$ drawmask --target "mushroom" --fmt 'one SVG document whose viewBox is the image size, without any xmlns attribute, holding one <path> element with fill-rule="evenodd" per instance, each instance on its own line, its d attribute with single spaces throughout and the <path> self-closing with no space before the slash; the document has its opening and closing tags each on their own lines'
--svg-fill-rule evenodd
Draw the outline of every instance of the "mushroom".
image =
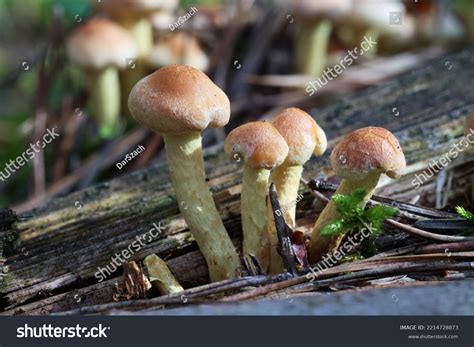
<svg viewBox="0 0 474 347">
<path fill-rule="evenodd" d="M 291 2 L 291 7 L 293 7 L 296 13 L 296 22 L 299 23 L 299 30 L 297 34 L 295 52 L 296 50 L 296 61 L 299 72 L 303 74 L 315 76 L 322 74 L 326 66 L 327 54 L 330 37 L 333 30 L 333 24 L 334 20 L 349 12 L 351 7 L 351 0 L 321 1 L 298 0 L 300 1 Z"/>
<path fill-rule="evenodd" d="M 184 290 L 183 288 L 176 279 L 168 267 L 165 261 L 160 258 L 157 255 L 153 254 L 146 257 L 143 262 L 146 266 L 149 277 L 150 282 L 156 287 L 160 294 L 165 295 L 177 293 L 181 292 Z"/>
<path fill-rule="evenodd" d="M 176 64 L 182 64 L 190 66 L 205 72 L 209 64 L 209 59 L 200 46 L 199 43 L 195 37 L 184 32 L 175 32 L 159 40 L 147 58 L 147 64 L 153 68 L 158 68 L 169 65 Z"/>
<path fill-rule="evenodd" d="M 123 95 L 128 96 L 122 99 L 123 105 L 125 109 L 130 91 L 139 80 L 146 75 L 145 60 L 150 53 L 153 47 L 153 28 L 150 18 L 155 11 L 171 12 L 178 6 L 178 0 L 102 0 L 96 3 L 96 7 L 106 13 L 128 31 L 135 41 L 138 49 L 138 53 L 135 60 L 128 60 L 128 65 L 126 70 L 121 74 L 121 90 Z"/>
<path fill-rule="evenodd" d="M 140 58 L 147 56 L 151 50 L 153 45 L 153 31 L 152 24 L 149 17 L 156 11 L 172 12 L 177 6 L 179 0 L 102 0 L 95 5 L 101 10 L 103 10 L 129 31 L 137 43 L 138 49 L 138 54 Z"/>
<path fill-rule="evenodd" d="M 220 89 L 202 72 L 191 67 L 180 65 L 175 65 L 163 68 L 140 80 L 132 89 L 129 99 L 129 108 L 132 115 L 139 123 L 156 132 L 162 132 L 171 176 L 180 209 L 208 265 L 211 281 L 236 278 L 239 274 L 240 260 L 216 208 L 214 201 L 207 185 L 202 154 L 201 132 L 208 127 L 214 128 L 226 125 L 230 116 L 230 103 L 224 92 Z"/>
<path fill-rule="evenodd" d="M 67 52 L 71 61 L 82 68 L 85 73 L 91 102 L 92 114 L 99 122 L 101 137 L 110 138 L 116 130 L 120 113 L 120 86 L 118 70 L 126 67 L 126 58 L 137 56 L 137 50 L 133 40 L 126 30 L 109 20 L 100 18 L 93 18 L 76 29 L 70 37 L 67 43 Z"/>
<path fill-rule="evenodd" d="M 270 170 L 282 164 L 288 154 L 288 145 L 278 131 L 271 123 L 258 121 L 245 124 L 236 128 L 229 133 L 224 143 L 224 150 L 227 155 L 237 160 L 244 160 L 241 200 L 242 229 L 243 233 L 243 257 L 253 255 L 257 260 L 262 270 L 266 272 L 269 267 L 270 258 L 269 237 L 267 229 L 266 206 L 266 199 Z"/>
<path fill-rule="evenodd" d="M 375 127 L 368 127 L 354 131 L 344 138 L 333 150 L 331 156 L 331 164 L 335 172 L 342 180 L 335 194 L 349 195 L 357 189 L 362 188 L 365 192 L 363 208 L 372 195 L 382 174 L 386 174 L 389 178 L 398 178 L 406 166 L 405 158 L 399 142 L 391 132 L 383 128 Z M 330 201 L 321 213 L 313 228 L 309 255 L 311 263 L 317 262 L 327 253 L 332 253 L 338 248 L 343 236 L 339 235 L 334 237 L 323 237 L 319 234 L 325 225 L 339 217 L 335 202 Z"/>
<path fill-rule="evenodd" d="M 284 210 L 280 211 L 288 225 L 294 229 L 295 223 L 296 205 L 299 185 L 303 170 L 303 165 L 310 159 L 311 155 L 321 156 L 327 148 L 327 143 L 326 136 L 324 132 L 310 115 L 298 108 L 289 108 L 280 112 L 272 122 L 273 125 L 283 137 L 288 145 L 289 149 L 289 153 L 284 162 L 272 172 L 271 179 L 275 184 L 277 189 L 279 201 Z M 269 231 L 271 242 L 271 258 L 270 273 L 280 273 L 283 268 L 283 264 L 280 256 L 277 251 L 277 246 L 278 240 L 274 223 L 269 223 Z M 269 204 L 269 220 L 273 220 L 273 212 Z"/>
<path fill-rule="evenodd" d="M 467 119 L 465 127 L 465 131 L 466 137 L 471 147 L 469 150 L 470 153 L 474 153 L 474 147 L 473 142 L 474 144 L 474 139 L 471 140 L 470 137 L 474 135 L 474 113 L 473 112 Z M 474 174 L 472 175 L 471 176 L 472 185 L 471 192 L 471 203 L 474 207 Z"/>
</svg>

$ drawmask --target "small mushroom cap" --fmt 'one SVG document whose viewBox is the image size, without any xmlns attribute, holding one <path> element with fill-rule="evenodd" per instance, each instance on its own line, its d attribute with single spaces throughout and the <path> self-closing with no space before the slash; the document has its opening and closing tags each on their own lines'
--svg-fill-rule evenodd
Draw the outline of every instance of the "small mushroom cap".
<svg viewBox="0 0 474 347">
<path fill-rule="evenodd" d="M 99 69 L 112 65 L 124 69 L 127 64 L 127 59 L 136 57 L 137 53 L 137 48 L 131 36 L 127 31 L 117 24 L 107 19 L 101 18 L 93 18 L 88 21 L 76 29 L 72 34 L 67 43 L 67 49 L 68 55 L 72 62 L 79 65 L 84 68 Z"/>
<path fill-rule="evenodd" d="M 312 154 L 319 156 L 323 154 L 327 147 L 327 140 L 324 132 L 310 115 L 298 108 L 288 108 L 279 113 L 272 122 L 273 125 L 283 137 L 288 145 L 289 149 L 289 153 L 284 163 L 291 166 L 302 165 L 308 161 Z"/>
<path fill-rule="evenodd" d="M 406 165 L 404 154 L 396 137 L 389 131 L 383 128 L 375 127 L 368 127 L 354 131 L 344 138 L 332 151 L 331 160 L 332 166 L 336 173 L 339 177 L 351 180 L 361 180 L 371 173 L 377 172 L 381 174 L 383 173 L 392 178 L 396 178 L 401 175 L 401 171 L 405 169 Z"/>
<path fill-rule="evenodd" d="M 288 146 L 285 140 L 271 123 L 259 121 L 245 124 L 236 128 L 230 132 L 225 140 L 224 147 L 225 153 L 230 157 L 235 159 L 236 157 L 244 159 L 247 165 L 256 168 L 273 169 L 283 163 L 288 154 Z"/>
<path fill-rule="evenodd" d="M 156 132 L 176 134 L 203 130 L 209 127 L 213 128 L 222 127 L 228 123 L 230 116 L 230 102 L 225 93 L 216 85 L 200 70 L 184 65 L 172 65 L 158 70 L 140 80 L 133 88 L 130 94 L 128 103 L 131 114 L 138 122 Z"/>
<path fill-rule="evenodd" d="M 199 43 L 195 37 L 184 32 L 175 32 L 159 40 L 147 58 L 147 61 L 149 65 L 155 68 L 179 63 L 193 67 L 203 71 L 207 69 L 209 61 L 207 56 L 200 46 Z"/>
</svg>

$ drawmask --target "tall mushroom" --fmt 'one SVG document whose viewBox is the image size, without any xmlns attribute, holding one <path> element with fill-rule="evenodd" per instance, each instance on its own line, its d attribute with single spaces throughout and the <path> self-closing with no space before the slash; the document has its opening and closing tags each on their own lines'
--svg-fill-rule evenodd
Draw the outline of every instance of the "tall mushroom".
<svg viewBox="0 0 474 347">
<path fill-rule="evenodd" d="M 324 153 L 327 147 L 327 143 L 326 136 L 324 132 L 310 115 L 298 108 L 288 108 L 279 113 L 272 122 L 273 125 L 283 137 L 288 145 L 289 149 L 289 153 L 283 164 L 278 167 L 272 172 L 271 179 L 275 184 L 277 189 L 279 201 L 283 208 L 280 212 L 284 217 L 287 224 L 294 228 L 295 226 L 296 205 L 299 185 L 303 170 L 303 165 L 310 159 L 311 155 L 319 156 Z M 278 238 L 277 237 L 274 223 L 269 223 L 268 227 L 271 241 L 271 258 L 270 273 L 281 273 L 283 264 L 280 256 L 277 251 Z M 269 204 L 269 220 L 273 220 L 273 211 Z"/>
<path fill-rule="evenodd" d="M 211 281 L 235 278 L 239 275 L 240 260 L 220 217 L 206 182 L 201 143 L 201 132 L 208 127 L 214 128 L 224 126 L 228 122 L 230 115 L 230 103 L 226 95 L 201 71 L 187 66 L 173 65 L 159 70 L 139 81 L 132 90 L 129 99 L 129 108 L 132 115 L 138 122 L 152 130 L 163 134 L 170 173 L 180 209 L 208 265 Z"/>
<path fill-rule="evenodd" d="M 105 138 L 111 137 L 116 131 L 120 113 L 120 87 L 118 69 L 126 67 L 126 58 L 134 57 L 137 53 L 136 47 L 131 37 L 126 30 L 109 20 L 100 18 L 93 18 L 76 29 L 72 34 L 67 43 L 67 52 L 71 61 L 82 68 L 85 73 L 91 102 L 92 114 L 99 122 L 101 135 Z"/>
<path fill-rule="evenodd" d="M 271 123 L 258 121 L 245 124 L 231 131 L 225 140 L 224 145 L 225 153 L 232 158 L 244 161 L 244 166 L 241 197 L 241 206 L 243 241 L 243 256 L 253 255 L 258 261 L 261 268 L 265 273 L 268 269 L 270 258 L 269 237 L 267 229 L 266 206 L 266 199 L 270 170 L 282 164 L 288 154 L 288 145 L 275 127 Z"/>
<path fill-rule="evenodd" d="M 405 158 L 399 142 L 391 132 L 383 128 L 375 127 L 367 127 L 352 132 L 339 143 L 333 150 L 331 156 L 331 163 L 335 172 L 342 180 L 336 192 L 337 194 L 348 195 L 360 188 L 365 190 L 364 204 L 363 208 L 372 195 L 382 174 L 395 178 L 399 177 L 402 171 L 406 166 Z M 334 203 L 330 201 L 323 210 L 315 224 L 312 232 L 309 256 L 312 263 L 317 262 L 327 253 L 332 253 L 337 249 L 343 236 L 327 237 L 322 237 L 320 233 L 324 226 L 340 216 Z"/>
</svg>

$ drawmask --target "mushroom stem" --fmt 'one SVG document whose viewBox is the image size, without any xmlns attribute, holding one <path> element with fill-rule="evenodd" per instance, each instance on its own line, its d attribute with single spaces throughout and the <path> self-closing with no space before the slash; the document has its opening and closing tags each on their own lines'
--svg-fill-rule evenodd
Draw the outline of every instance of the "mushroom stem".
<svg viewBox="0 0 474 347">
<path fill-rule="evenodd" d="M 170 172 L 180 209 L 208 265 L 211 282 L 235 278 L 239 276 L 240 261 L 238 255 L 226 230 L 218 212 L 206 181 L 202 152 L 200 131 L 181 134 L 170 134 L 164 133 L 163 135 Z"/>
<path fill-rule="evenodd" d="M 241 198 L 241 209 L 243 237 L 243 255 L 246 256 L 250 254 L 254 255 L 258 261 L 261 268 L 265 273 L 268 269 L 270 260 L 269 237 L 267 230 L 266 205 L 266 198 L 269 176 L 270 178 L 270 170 L 261 168 L 254 168 L 244 163 Z"/>
<path fill-rule="evenodd" d="M 304 25 L 298 37 L 297 45 L 296 49 L 297 53 L 297 60 L 301 73 L 308 75 L 317 76 L 322 73 L 326 65 L 326 60 L 329 40 L 332 30 L 332 24 L 330 20 L 324 19 L 317 22 L 318 23 L 311 22 Z"/>
<path fill-rule="evenodd" d="M 320 215 L 313 228 L 311 239 L 311 243 L 309 255 L 311 263 L 315 263 L 322 259 L 323 256 L 328 253 L 332 253 L 337 250 L 344 235 L 339 235 L 332 237 L 324 237 L 319 234 L 327 224 L 340 216 L 340 215 L 333 201 L 330 200 Z M 373 194 L 381 174 L 377 173 L 372 173 L 362 180 L 358 181 L 353 180 L 343 179 L 334 194 L 349 195 L 359 188 L 365 189 L 365 194 L 362 207 L 364 207 Z"/>
<path fill-rule="evenodd" d="M 150 22 L 147 18 L 128 18 L 120 20 L 121 24 L 128 30 L 136 42 L 138 50 L 138 56 L 143 57 L 147 56 L 153 47 L 153 30 L 152 26 Z"/>
<path fill-rule="evenodd" d="M 165 261 L 164 261 L 156 255 L 153 254 L 146 257 L 143 261 L 147 269 L 148 274 L 150 282 L 155 286 L 162 295 L 165 295 L 177 293 L 184 291 L 183 287 L 179 283 L 171 272 L 167 265 Z"/>
<path fill-rule="evenodd" d="M 119 77 L 117 69 L 113 67 L 107 67 L 97 71 L 90 71 L 88 75 L 89 91 L 92 113 L 99 124 L 100 132 L 101 137 L 106 138 L 112 137 L 116 131 L 120 113 L 120 88 Z"/>
<path fill-rule="evenodd" d="M 153 31 L 152 26 L 148 19 L 144 18 L 120 18 L 119 21 L 128 31 L 135 41 L 138 49 L 138 59 L 132 63 L 132 62 L 127 63 L 135 66 L 127 66 L 121 75 L 121 93 L 126 96 L 122 102 L 125 115 L 129 116 L 128 105 L 128 96 L 133 87 L 142 77 L 146 75 L 145 60 L 153 48 Z"/>
<path fill-rule="evenodd" d="M 272 172 L 271 178 L 272 182 L 276 185 L 279 202 L 284 210 L 278 211 L 283 215 L 286 222 L 289 226 L 293 228 L 295 227 L 296 203 L 298 193 L 299 185 L 303 170 L 303 166 L 299 165 L 289 166 L 291 165 L 281 165 Z M 270 241 L 270 266 L 269 273 L 274 274 L 280 273 L 283 271 L 284 267 L 283 261 L 277 249 L 278 245 L 278 238 L 274 221 L 273 210 L 270 203 L 267 208 L 268 222 L 268 230 Z"/>
<path fill-rule="evenodd" d="M 295 226 L 296 204 L 300 182 L 303 170 L 303 166 L 299 165 L 291 166 L 283 165 L 276 168 L 272 173 L 272 182 L 274 182 L 277 188 L 278 198 L 281 205 L 285 210 L 283 214 L 286 222 L 290 227 L 294 228 Z"/>
</svg>

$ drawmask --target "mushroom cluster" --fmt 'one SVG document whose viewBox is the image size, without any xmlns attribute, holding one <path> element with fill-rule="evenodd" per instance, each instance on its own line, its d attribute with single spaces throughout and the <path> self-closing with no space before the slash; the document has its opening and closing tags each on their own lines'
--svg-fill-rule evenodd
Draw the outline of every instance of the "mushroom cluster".
<svg viewBox="0 0 474 347">
<path fill-rule="evenodd" d="M 203 71 L 208 68 L 209 58 L 195 35 L 181 29 L 171 32 L 167 26 L 177 19 L 178 0 L 102 0 L 91 1 L 95 16 L 76 27 L 68 38 L 67 49 L 69 60 L 81 69 L 85 78 L 84 85 L 88 92 L 89 110 L 98 127 L 102 139 L 109 139 L 118 135 L 123 123 L 119 116 L 128 116 L 128 98 L 132 88 L 140 79 L 158 68 L 174 64 L 183 64 L 195 67 Z M 125 121 L 130 118 L 123 117 Z"/>
<path fill-rule="evenodd" d="M 207 185 L 201 145 L 201 130 L 226 126 L 230 116 L 230 103 L 226 95 L 200 70 L 184 65 L 173 65 L 160 69 L 139 81 L 133 88 L 129 98 L 129 109 L 134 118 L 144 126 L 163 135 L 170 173 L 180 210 L 207 263 L 211 281 L 237 278 L 242 271 L 239 256 L 226 230 Z M 247 261 L 251 260 L 264 273 L 281 273 L 284 269 L 282 258 L 278 252 L 272 209 L 267 195 L 270 183 L 274 183 L 281 206 L 288 206 L 281 214 L 289 226 L 295 228 L 296 202 L 304 165 L 313 155 L 320 156 L 325 152 L 327 145 L 326 135 L 310 115 L 297 108 L 289 108 L 282 111 L 271 121 L 256 121 L 239 126 L 230 132 L 224 142 L 224 151 L 230 158 L 243 163 L 243 173 L 241 197 L 242 232 L 243 236 L 242 257 Z M 385 128 L 369 127 L 354 131 L 342 140 L 332 151 L 331 161 L 334 171 L 342 180 L 337 190 L 338 194 L 349 195 L 357 189 L 364 189 L 363 205 L 370 199 L 382 174 L 396 179 L 405 167 L 405 159 L 397 138 Z M 310 260 L 316 262 L 327 252 L 334 252 L 341 241 L 340 237 L 327 238 L 320 235 L 321 230 L 334 219 L 338 217 L 338 211 L 332 201 L 327 204 L 316 222 L 311 237 Z M 156 278 L 173 278 L 167 269 L 163 277 L 157 275 L 166 264 L 154 258 L 147 258 L 147 265 Z"/>
</svg>

